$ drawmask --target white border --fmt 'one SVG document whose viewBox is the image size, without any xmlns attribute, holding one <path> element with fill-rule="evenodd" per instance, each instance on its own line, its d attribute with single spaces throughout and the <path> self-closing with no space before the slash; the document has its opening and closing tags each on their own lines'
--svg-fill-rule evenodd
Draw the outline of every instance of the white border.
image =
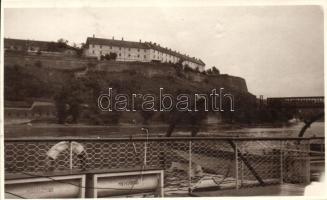
<svg viewBox="0 0 327 200">
<path fill-rule="evenodd" d="M 318 5 L 322 6 L 324 13 L 326 12 L 326 0 L 228 0 L 176 0 L 172 1 L 146 0 L 5 0 L 1 2 L 1 53 L 0 62 L 1 66 L 0 77 L 1 84 L 0 86 L 1 96 L 0 102 L 1 106 L 0 123 L 1 127 L 0 138 L 0 161 L 1 165 L 0 170 L 0 199 L 4 199 L 4 183 L 3 185 L 4 177 L 4 162 L 3 151 L 4 153 L 3 144 L 4 125 L 3 120 L 3 68 L 3 41 L 4 33 L 3 29 L 4 17 L 4 8 L 50 8 L 48 7 L 64 8 L 75 7 L 73 8 L 84 7 L 199 7 L 222 6 L 264 6 L 281 5 L 285 6 L 298 5 Z M 266 199 L 327 199 L 327 193 L 326 196 L 314 197 L 293 197 L 287 196 L 281 197 L 210 197 L 208 198 L 223 199 Z M 326 15 L 324 14 L 324 33 L 327 25 Z M 326 78 L 325 80 L 324 89 L 326 94 L 327 91 L 326 86 Z M 327 53 L 325 49 L 324 54 L 324 58 L 326 58 Z M 191 199 L 189 198 L 177 198 L 180 199 Z M 327 129 L 325 125 L 325 134 Z M 204 197 L 197 197 L 199 198 L 204 199 Z M 325 114 L 327 109 L 325 108 Z"/>
</svg>

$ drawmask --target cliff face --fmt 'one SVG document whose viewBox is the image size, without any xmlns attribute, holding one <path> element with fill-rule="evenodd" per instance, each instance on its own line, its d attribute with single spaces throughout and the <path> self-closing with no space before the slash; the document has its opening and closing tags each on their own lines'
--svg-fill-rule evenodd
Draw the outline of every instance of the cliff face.
<svg viewBox="0 0 327 200">
<path fill-rule="evenodd" d="M 69 57 L 54 57 L 38 55 L 39 56 L 25 55 L 5 54 L 5 67 L 12 67 L 15 65 L 22 67 L 26 73 L 37 76 L 47 82 L 50 80 L 45 80 L 50 77 L 41 75 L 47 71 L 50 71 L 50 76 L 53 74 L 74 74 L 75 76 L 84 76 L 86 73 L 91 71 L 96 72 L 100 72 L 104 74 L 115 74 L 116 76 L 109 78 L 115 78 L 120 79 L 119 76 L 125 74 L 131 74 L 129 75 L 137 74 L 149 78 L 156 78 L 160 77 L 165 78 L 171 78 L 185 80 L 185 84 L 195 85 L 203 87 L 213 86 L 217 88 L 224 88 L 232 90 L 236 92 L 244 93 L 248 93 L 246 82 L 243 78 L 224 74 L 218 75 L 207 75 L 200 73 L 191 71 L 183 72 L 182 76 L 178 76 L 174 65 L 161 63 L 122 62 L 108 61 L 100 61 Z M 56 84 L 59 80 L 53 80 Z"/>
<path fill-rule="evenodd" d="M 248 92 L 248 91 L 245 79 L 244 79 L 240 77 L 233 76 L 222 74 L 223 75 L 215 76 L 208 76 L 208 79 L 214 83 L 214 84 L 219 85 L 222 87 L 225 87 L 230 88 L 234 90 L 244 92 Z"/>
</svg>

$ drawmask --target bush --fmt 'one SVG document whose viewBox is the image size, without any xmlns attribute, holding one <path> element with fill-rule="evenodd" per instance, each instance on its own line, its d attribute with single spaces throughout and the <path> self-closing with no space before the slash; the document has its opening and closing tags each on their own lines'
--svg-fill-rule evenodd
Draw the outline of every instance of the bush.
<svg viewBox="0 0 327 200">
<path fill-rule="evenodd" d="M 116 53 L 112 53 L 111 51 L 111 53 L 103 55 L 100 56 L 100 59 L 103 60 L 116 60 L 117 56 L 117 54 Z"/>
<path fill-rule="evenodd" d="M 184 65 L 184 71 L 187 72 L 195 71 L 187 64 Z"/>
<path fill-rule="evenodd" d="M 183 77 L 182 69 L 183 71 L 182 66 L 182 65 L 178 63 L 174 65 L 174 67 L 176 71 L 176 75 L 179 77 Z"/>
</svg>

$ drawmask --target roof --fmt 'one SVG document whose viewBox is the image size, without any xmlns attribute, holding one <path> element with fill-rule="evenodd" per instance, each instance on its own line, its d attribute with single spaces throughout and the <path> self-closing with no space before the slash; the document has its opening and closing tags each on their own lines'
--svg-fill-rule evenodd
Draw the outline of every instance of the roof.
<svg viewBox="0 0 327 200">
<path fill-rule="evenodd" d="M 175 56 L 184 60 L 199 64 L 200 65 L 205 65 L 205 64 L 202 60 L 190 57 L 179 53 L 170 49 L 162 47 L 161 46 L 154 43 L 144 42 L 145 43 L 140 42 L 126 41 L 122 40 L 106 39 L 102 38 L 88 37 L 86 43 L 86 45 L 93 44 L 100 45 L 115 46 L 131 48 L 150 49 L 152 49 L 168 54 Z"/>
<path fill-rule="evenodd" d="M 127 41 L 122 40 L 106 39 L 102 38 L 88 37 L 86 43 L 86 45 L 91 44 L 101 45 L 116 46 L 131 48 L 149 49 L 149 45 L 146 43 L 139 42 Z"/>
<path fill-rule="evenodd" d="M 19 39 L 15 39 L 5 38 L 4 41 L 4 47 L 17 46 L 22 46 L 22 47 L 27 49 L 27 47 L 32 46 L 36 46 L 41 48 L 42 49 L 46 49 L 48 48 L 48 44 L 52 42 L 43 41 L 29 40 Z"/>
<path fill-rule="evenodd" d="M 186 61 L 188 61 L 201 65 L 205 65 L 205 64 L 202 60 L 194 58 L 195 57 L 190 57 L 186 55 L 182 54 L 167 48 L 165 48 L 153 43 L 148 43 L 151 47 L 151 48 L 161 52 L 175 56 L 182 59 Z"/>
<path fill-rule="evenodd" d="M 53 48 L 50 47 L 59 43 L 57 42 L 45 41 L 29 40 L 19 39 L 15 39 L 5 38 L 4 41 L 4 46 L 5 48 L 9 48 L 11 46 L 20 46 L 24 48 L 22 49 L 28 49 L 28 47 L 39 47 L 41 51 L 53 51 Z M 77 49 L 71 46 L 67 45 L 63 48 L 56 48 L 57 50 L 59 49 L 62 50 L 60 51 L 69 49 L 73 50 L 77 50 Z"/>
</svg>

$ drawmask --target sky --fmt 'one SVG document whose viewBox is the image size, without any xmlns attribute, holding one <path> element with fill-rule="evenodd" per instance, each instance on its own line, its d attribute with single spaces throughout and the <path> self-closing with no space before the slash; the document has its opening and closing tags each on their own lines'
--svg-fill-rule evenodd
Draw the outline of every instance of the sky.
<svg viewBox="0 0 327 200">
<path fill-rule="evenodd" d="M 242 77 L 246 80 L 249 91 L 254 95 L 268 97 L 303 96 L 324 96 L 324 58 L 323 9 L 319 6 L 227 6 L 195 7 L 145 7 L 69 8 L 6 8 L 4 12 L 4 37 L 13 38 L 52 41 L 56 41 L 60 38 L 66 39 L 72 43 L 85 43 L 86 37 L 94 35 L 96 37 L 122 39 L 132 41 L 150 41 L 158 43 L 162 46 L 170 48 L 200 59 L 206 63 L 206 69 L 216 65 L 221 73 Z"/>
</svg>

